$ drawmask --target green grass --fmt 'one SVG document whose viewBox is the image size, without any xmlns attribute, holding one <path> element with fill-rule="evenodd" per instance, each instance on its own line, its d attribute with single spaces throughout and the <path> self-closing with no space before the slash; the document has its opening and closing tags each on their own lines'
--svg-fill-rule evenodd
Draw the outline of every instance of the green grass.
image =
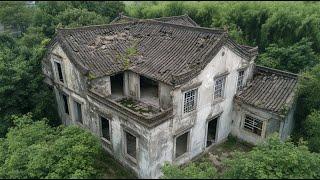
<svg viewBox="0 0 320 180">
<path fill-rule="evenodd" d="M 244 151 L 248 151 L 252 149 L 253 145 L 250 144 L 243 141 L 240 141 L 240 140 L 233 136 L 229 135 L 227 141 L 225 143 L 221 144 L 221 147 L 227 151 L 229 151 L 235 149 Z"/>
<path fill-rule="evenodd" d="M 109 154 L 105 153 L 102 157 L 101 161 L 98 162 L 102 172 L 101 179 L 137 179 L 136 175 L 129 169 L 128 169 L 123 166 L 118 162 L 111 156 Z"/>
</svg>

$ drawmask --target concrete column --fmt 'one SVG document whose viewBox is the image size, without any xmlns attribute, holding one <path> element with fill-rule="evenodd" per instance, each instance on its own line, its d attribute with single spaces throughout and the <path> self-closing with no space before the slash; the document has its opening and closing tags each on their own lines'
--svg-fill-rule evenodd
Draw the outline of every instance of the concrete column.
<svg viewBox="0 0 320 180">
<path fill-rule="evenodd" d="M 162 109 L 166 109 L 172 106 L 172 98 L 170 94 L 171 90 L 172 90 L 172 87 L 161 82 L 158 83 L 159 92 L 160 106 Z"/>
<path fill-rule="evenodd" d="M 135 98 L 140 99 L 140 76 L 137 74 L 133 72 L 128 72 L 128 84 L 129 96 Z"/>
</svg>

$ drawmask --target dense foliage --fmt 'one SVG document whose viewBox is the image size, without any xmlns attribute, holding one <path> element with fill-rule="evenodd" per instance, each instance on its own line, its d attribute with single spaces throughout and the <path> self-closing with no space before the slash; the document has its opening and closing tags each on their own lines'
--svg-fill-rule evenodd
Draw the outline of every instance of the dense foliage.
<svg viewBox="0 0 320 180">
<path fill-rule="evenodd" d="M 258 63 L 262 65 L 282 70 L 290 71 L 294 73 L 298 73 L 302 70 L 312 67 L 319 63 L 319 58 L 316 54 L 312 49 L 312 43 L 306 39 L 302 39 L 301 41 L 292 45 L 284 47 L 279 47 L 279 45 L 277 44 L 272 44 L 268 47 L 266 48 L 266 52 L 260 55 L 260 57 L 257 62 Z"/>
<path fill-rule="evenodd" d="M 208 162 L 194 162 L 184 166 L 185 167 L 179 167 L 167 164 L 162 169 L 164 179 L 171 178 L 176 178 L 187 179 L 192 178 L 215 179 L 219 178 L 236 179 L 271 179 L 294 178 L 292 179 L 301 178 L 320 178 L 320 155 L 316 153 L 311 153 L 306 146 L 302 143 L 297 146 L 290 142 L 282 142 L 277 135 L 273 135 L 264 143 L 258 145 L 248 152 L 235 152 L 232 157 L 223 160 L 224 166 L 224 170 L 218 173 L 213 166 L 213 164 Z"/>
<path fill-rule="evenodd" d="M 163 174 L 162 179 L 181 179 L 185 178 L 198 179 L 213 179 L 217 178 L 217 172 L 210 162 L 200 162 L 198 163 L 189 163 L 187 166 L 183 167 L 178 167 L 178 166 L 167 163 L 162 167 L 162 171 L 164 175 Z"/>
<path fill-rule="evenodd" d="M 306 130 L 307 138 L 309 145 L 310 149 L 315 152 L 320 152 L 320 130 L 319 132 L 320 126 L 320 110 L 312 112 L 310 115 L 308 115 L 305 125 Z"/>
<path fill-rule="evenodd" d="M 0 34 L 0 80 L 1 84 L 0 89 L 0 137 L 4 137 L 8 129 L 13 124 L 10 120 L 11 115 L 18 114 L 22 115 L 31 111 L 34 115 L 35 119 L 48 118 L 50 125 L 58 125 L 59 123 L 56 111 L 56 107 L 53 92 L 43 82 L 43 78 L 41 68 L 41 61 L 43 57 L 48 43 L 53 36 L 57 27 L 72 27 L 96 24 L 103 24 L 107 23 L 119 13 L 117 12 L 124 10 L 124 4 L 120 2 L 70 2 L 39 2 L 35 7 L 27 7 L 24 2 L 0 2 L 0 22 L 10 29 L 20 30 L 23 33 L 18 37 L 14 37 L 10 32 Z"/>
<path fill-rule="evenodd" d="M 296 146 L 291 142 L 281 142 L 278 137 L 274 136 L 269 138 L 267 142 L 257 146 L 252 151 L 245 153 L 236 153 L 233 160 L 227 160 L 226 164 L 228 167 L 225 173 L 224 172 L 224 177 L 230 178 L 253 179 L 265 179 L 298 178 L 320 178 L 320 155 L 315 153 L 311 153 L 305 145 L 301 144 Z"/>
<path fill-rule="evenodd" d="M 74 178 L 94 178 L 99 176 L 101 172 L 97 162 L 103 153 L 103 151 L 98 139 L 89 132 L 75 126 L 52 128 L 43 120 L 34 122 L 33 117 L 30 114 L 22 116 L 14 116 L 13 119 L 15 127 L 11 128 L 7 134 L 7 138 L 0 140 L 0 177 L 5 178 Z"/>
</svg>

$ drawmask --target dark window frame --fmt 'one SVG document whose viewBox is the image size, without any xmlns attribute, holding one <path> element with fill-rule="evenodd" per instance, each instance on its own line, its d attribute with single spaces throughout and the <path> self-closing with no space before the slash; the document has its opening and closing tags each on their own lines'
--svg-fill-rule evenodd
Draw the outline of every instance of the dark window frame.
<svg viewBox="0 0 320 180">
<path fill-rule="evenodd" d="M 70 112 L 69 99 L 70 98 L 69 95 L 65 94 L 66 93 L 61 92 L 61 96 L 63 101 L 64 111 L 64 113 L 70 115 Z M 65 97 L 67 98 L 64 98 Z"/>
<path fill-rule="evenodd" d="M 124 152 L 126 157 L 136 164 L 137 164 L 138 158 L 138 144 L 139 140 L 138 136 L 135 135 L 135 133 L 133 133 L 130 131 L 126 129 L 123 130 L 124 134 Z M 128 138 L 127 136 L 128 134 L 134 137 L 135 139 L 135 156 L 132 156 L 132 155 L 128 153 Z"/>
<path fill-rule="evenodd" d="M 192 131 L 188 130 L 186 131 L 185 131 L 181 133 L 176 135 L 174 139 L 174 144 L 175 148 L 174 155 L 174 159 L 180 159 L 178 158 L 182 157 L 187 154 L 190 150 L 190 136 L 191 132 Z M 186 149 L 185 152 L 181 153 L 183 154 L 177 155 L 177 142 L 178 138 L 184 136 L 182 135 L 186 135 L 187 137 Z"/>
<path fill-rule="evenodd" d="M 73 100 L 74 106 L 73 104 L 74 110 L 74 115 L 76 116 L 75 119 L 76 122 L 83 124 L 83 111 L 82 107 L 83 103 L 76 101 L 78 100 Z M 79 114 L 81 118 L 79 119 L 76 119 L 77 116 L 79 118 Z M 80 104 L 80 109 L 81 113 L 79 113 L 79 106 Z"/>
<path fill-rule="evenodd" d="M 99 116 L 101 127 L 100 126 L 101 132 L 101 137 L 109 143 L 111 142 L 111 121 L 110 119 L 103 116 Z M 102 122 L 104 122 L 107 121 L 108 126 L 107 130 L 108 128 L 107 132 L 108 134 L 107 136 L 109 137 L 105 137 L 103 129 L 104 129 L 103 126 L 104 123 Z"/>
<path fill-rule="evenodd" d="M 55 73 L 57 77 L 56 78 L 59 82 L 64 83 L 65 83 L 64 75 L 63 72 L 62 63 L 56 60 L 54 60 L 54 64 L 56 73 Z"/>
</svg>

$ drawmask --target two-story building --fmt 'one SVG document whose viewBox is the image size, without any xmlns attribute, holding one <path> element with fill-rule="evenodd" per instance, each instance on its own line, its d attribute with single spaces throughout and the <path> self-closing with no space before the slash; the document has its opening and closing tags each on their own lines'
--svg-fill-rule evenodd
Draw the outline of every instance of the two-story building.
<svg viewBox="0 0 320 180">
<path fill-rule="evenodd" d="M 100 138 L 105 149 L 123 164 L 135 171 L 140 178 L 158 178 L 161 174 L 161 166 L 167 161 L 176 164 L 185 163 L 217 144 L 224 141 L 231 134 L 245 141 L 256 144 L 275 132 L 279 133 L 282 139 L 286 139 L 293 128 L 294 94 L 298 77 L 294 74 L 255 65 L 254 61 L 257 55 L 257 47 L 240 45 L 230 38 L 225 30 L 200 27 L 187 15 L 146 20 L 135 19 L 121 15 L 108 25 L 92 26 L 68 29 L 60 29 L 48 47 L 48 51 L 43 61 L 43 71 L 46 77 L 45 82 L 53 87 L 58 104 L 59 114 L 65 125 L 75 124 L 89 130 Z"/>
</svg>

